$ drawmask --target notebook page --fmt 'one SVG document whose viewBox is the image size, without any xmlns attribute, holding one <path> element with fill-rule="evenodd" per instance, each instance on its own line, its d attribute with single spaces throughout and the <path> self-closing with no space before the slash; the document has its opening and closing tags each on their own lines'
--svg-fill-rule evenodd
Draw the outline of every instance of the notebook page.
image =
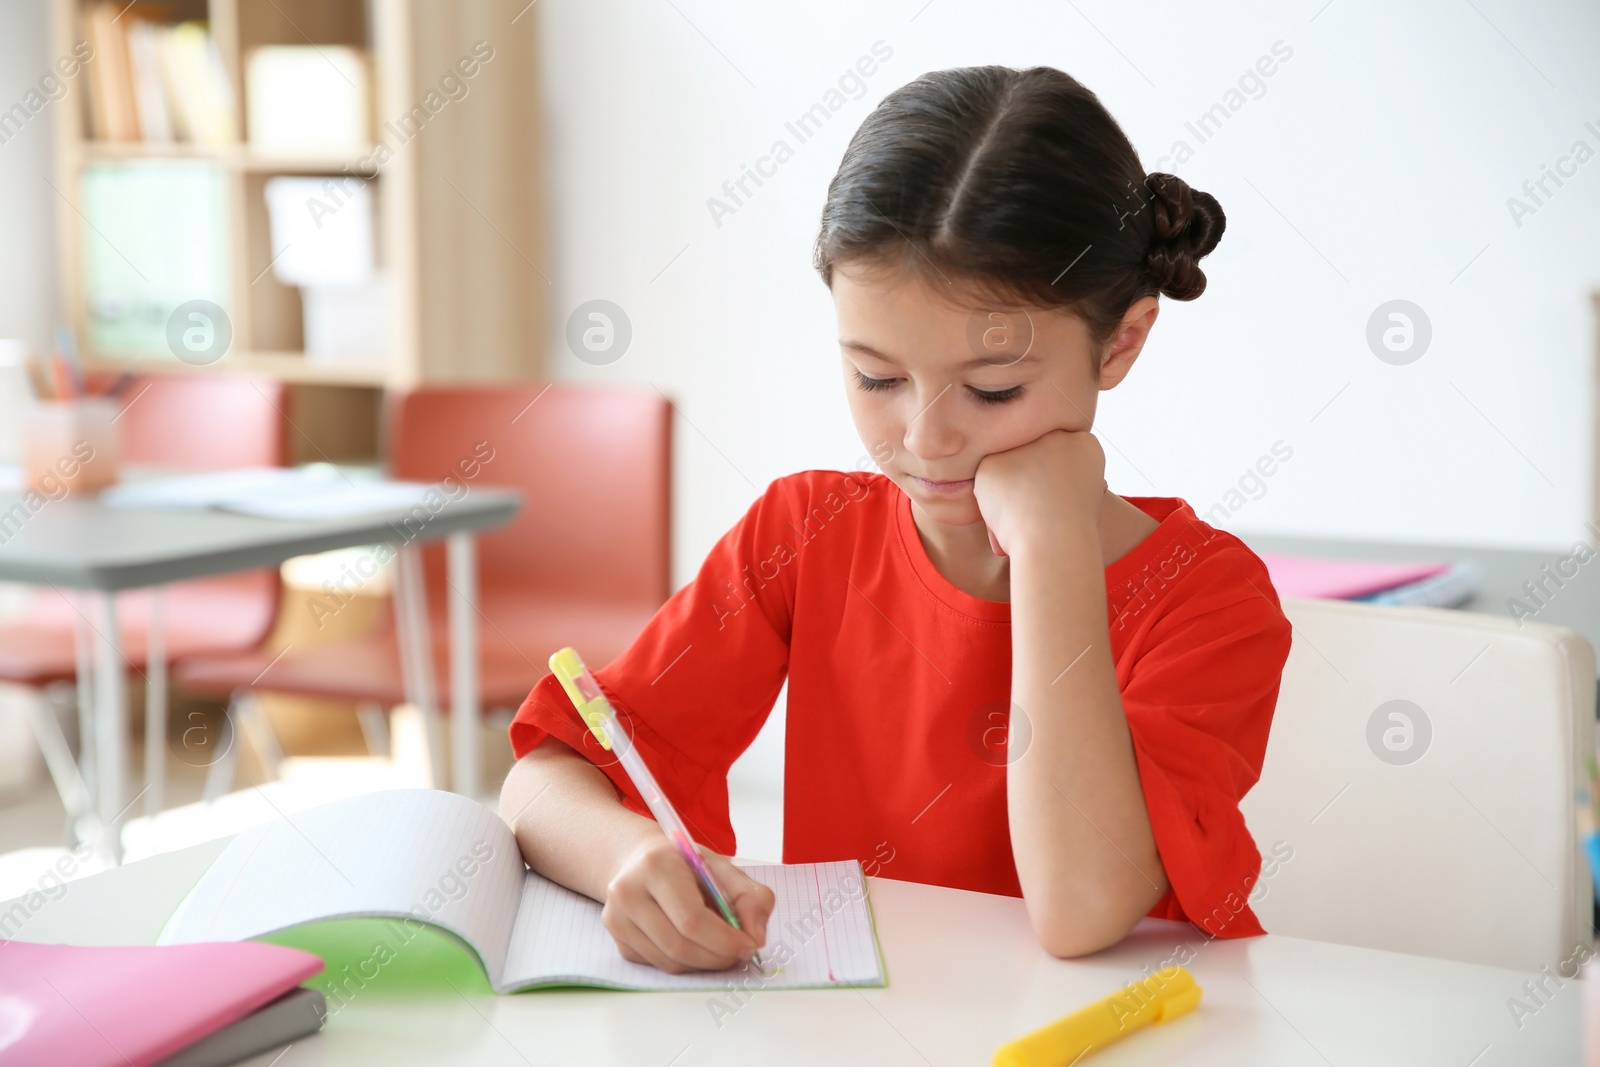
<svg viewBox="0 0 1600 1067">
<path fill-rule="evenodd" d="M 207 509 L 238 500 L 273 496 L 294 490 L 304 482 L 294 469 L 252 467 L 190 474 L 168 475 L 120 483 L 106 488 L 99 497 L 100 502 L 114 507 Z"/>
<path fill-rule="evenodd" d="M 162 931 L 158 944 L 243 940 L 316 921 L 354 917 L 408 917 L 442 927 L 467 941 L 477 952 L 492 983 L 501 972 L 526 869 L 510 831 L 498 815 L 467 797 L 439 790 L 407 789 L 362 795 L 294 813 L 238 834 L 203 876 Z"/>
<path fill-rule="evenodd" d="M 407 510 L 422 505 L 429 492 L 435 490 L 427 484 L 412 482 L 379 482 L 363 479 L 309 487 L 292 495 L 233 500 L 217 505 L 228 511 L 265 518 L 295 521 L 313 521 Z"/>
<path fill-rule="evenodd" d="M 322 468 L 244 468 L 235 470 L 166 476 L 124 483 L 108 488 L 101 496 L 101 501 L 112 506 L 145 508 L 220 509 L 261 517 L 289 520 L 335 519 L 357 515 L 407 510 L 423 502 L 428 493 L 437 489 L 426 483 L 374 479 L 363 475 L 353 477 L 337 470 Z"/>
<path fill-rule="evenodd" d="M 883 986 L 884 975 L 860 863 L 852 860 L 813 864 L 744 866 L 743 871 L 775 892 L 776 901 L 762 955 L 766 974 L 745 966 L 723 971 L 672 975 L 650 966 L 625 961 L 601 922 L 601 904 L 529 871 L 526 877 L 516 926 L 512 934 L 502 992 L 543 984 L 569 984 L 643 990 L 725 990 L 730 982 L 744 990 L 841 986 Z"/>
</svg>

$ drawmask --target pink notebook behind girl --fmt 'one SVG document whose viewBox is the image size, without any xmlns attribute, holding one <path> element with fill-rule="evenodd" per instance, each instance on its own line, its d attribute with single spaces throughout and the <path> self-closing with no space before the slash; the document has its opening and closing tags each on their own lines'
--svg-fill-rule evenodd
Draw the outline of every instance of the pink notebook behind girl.
<svg viewBox="0 0 1600 1067">
<path fill-rule="evenodd" d="M 1349 599 L 1390 589 L 1441 573 L 1450 568 L 1446 562 L 1397 562 L 1311 557 L 1283 553 L 1261 552 L 1257 555 L 1266 565 L 1278 596 L 1343 599 Z"/>
</svg>

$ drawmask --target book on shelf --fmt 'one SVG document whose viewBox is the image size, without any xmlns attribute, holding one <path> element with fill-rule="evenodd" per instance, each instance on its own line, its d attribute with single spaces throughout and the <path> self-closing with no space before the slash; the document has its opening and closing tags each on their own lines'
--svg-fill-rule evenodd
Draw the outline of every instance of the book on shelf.
<svg viewBox="0 0 1600 1067">
<path fill-rule="evenodd" d="M 94 141 L 160 143 L 187 142 L 215 148 L 238 142 L 234 92 L 207 24 L 192 20 L 169 25 L 130 13 L 124 4 L 102 1 L 90 5 L 85 14 L 86 35 L 96 57 L 89 65 L 88 134 Z"/>
<path fill-rule="evenodd" d="M 140 19 L 131 19 L 125 31 L 135 120 L 142 139 L 149 142 L 170 143 L 175 139 L 175 130 L 163 83 L 161 66 L 163 46 L 161 32 L 155 25 Z"/>
<path fill-rule="evenodd" d="M 281 285 L 301 287 L 303 349 L 308 360 L 326 364 L 373 363 L 383 360 L 390 347 L 390 287 L 377 265 L 375 234 L 377 230 L 376 201 L 372 183 L 298 176 L 274 176 L 263 183 L 273 255 L 272 274 Z"/>
<path fill-rule="evenodd" d="M 80 233 L 88 344 L 106 354 L 145 355 L 176 352 L 168 338 L 169 318 L 179 306 L 194 300 L 207 300 L 231 312 L 227 264 L 229 246 L 224 175 L 219 164 L 208 160 L 144 160 L 92 164 L 82 171 L 78 195 L 85 224 Z"/>
<path fill-rule="evenodd" d="M 368 58 L 361 50 L 348 46 L 277 45 L 254 48 L 245 58 L 246 131 L 250 148 L 265 154 L 324 153 L 357 155 L 371 150 Z"/>
<path fill-rule="evenodd" d="M 262 183 L 273 256 L 271 267 L 274 277 L 285 286 L 348 285 L 370 282 L 376 266 L 376 200 L 371 183 L 322 177 L 274 176 Z"/>
<path fill-rule="evenodd" d="M 89 64 L 88 125 L 89 135 L 95 139 L 113 141 L 138 140 L 137 120 L 132 108 L 132 94 L 123 90 L 124 84 L 131 90 L 131 79 L 127 72 L 128 56 L 121 30 L 117 26 L 116 13 L 108 3 L 96 3 L 85 14 L 85 30 L 94 58 Z"/>
</svg>

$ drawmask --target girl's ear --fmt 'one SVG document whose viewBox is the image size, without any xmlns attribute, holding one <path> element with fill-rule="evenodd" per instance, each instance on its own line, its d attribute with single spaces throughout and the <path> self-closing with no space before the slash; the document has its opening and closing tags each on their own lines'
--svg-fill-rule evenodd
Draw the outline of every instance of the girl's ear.
<svg viewBox="0 0 1600 1067">
<path fill-rule="evenodd" d="M 1158 301 L 1151 295 L 1134 302 L 1129 308 L 1116 332 L 1105 347 L 1099 375 L 1099 387 L 1101 391 L 1113 388 L 1126 377 L 1141 352 L 1159 313 Z"/>
</svg>

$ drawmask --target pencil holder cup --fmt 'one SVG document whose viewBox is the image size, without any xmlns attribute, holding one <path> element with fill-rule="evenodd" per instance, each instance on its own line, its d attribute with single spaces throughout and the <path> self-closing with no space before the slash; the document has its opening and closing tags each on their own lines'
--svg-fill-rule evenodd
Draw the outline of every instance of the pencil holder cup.
<svg viewBox="0 0 1600 1067">
<path fill-rule="evenodd" d="M 36 403 L 28 376 L 26 364 L 26 347 L 19 341 L 0 338 L 0 464 L 19 464 L 22 459 L 22 415 Z"/>
<path fill-rule="evenodd" d="M 76 492 L 93 492 L 117 482 L 118 458 L 115 421 L 118 410 L 116 400 L 102 397 L 89 397 L 70 400 L 40 402 L 23 415 L 23 473 L 28 488 L 52 501 Z"/>
</svg>

